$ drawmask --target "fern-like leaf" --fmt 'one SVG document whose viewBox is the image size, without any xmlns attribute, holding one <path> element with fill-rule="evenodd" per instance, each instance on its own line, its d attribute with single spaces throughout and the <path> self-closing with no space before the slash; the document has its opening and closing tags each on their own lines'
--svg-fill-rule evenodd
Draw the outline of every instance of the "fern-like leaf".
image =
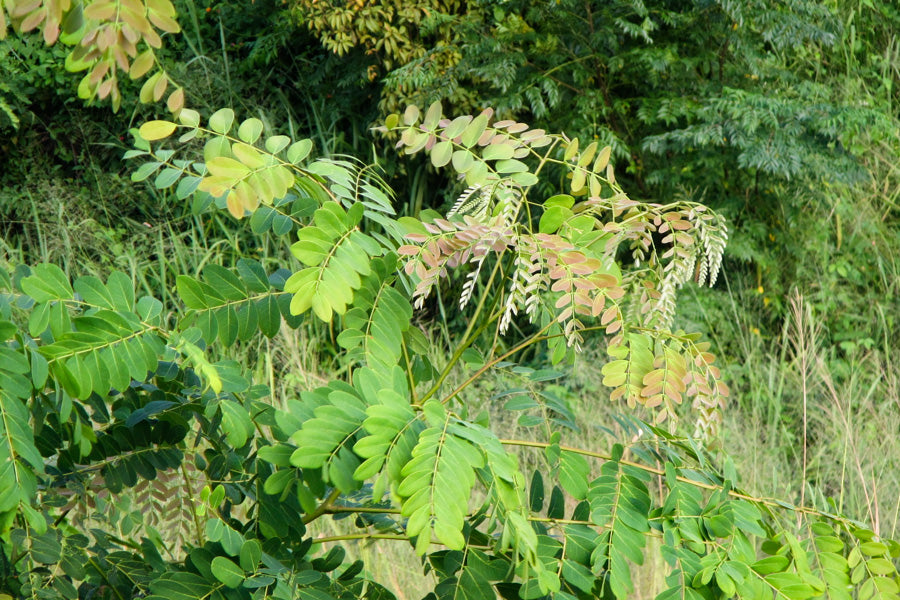
<svg viewBox="0 0 900 600">
<path fill-rule="evenodd" d="M 353 351 L 361 351 L 359 359 L 371 368 L 389 370 L 402 358 L 402 347 L 403 335 L 409 328 L 412 316 L 412 306 L 403 294 L 393 287 L 395 279 L 392 272 L 396 265 L 396 256 L 391 254 L 383 258 L 372 259 L 372 274 L 364 279 L 354 299 L 354 307 L 348 311 L 344 317 L 345 328 L 338 337 L 338 343 L 353 356 Z"/>
<path fill-rule="evenodd" d="M 361 277 L 371 274 L 371 258 L 383 254 L 383 247 L 373 238 L 359 231 L 356 227 L 363 215 L 363 206 L 359 203 L 346 212 L 338 203 L 328 202 L 315 212 L 314 224 L 300 229 L 299 240 L 291 248 L 295 256 L 308 267 L 292 275 L 285 284 L 285 291 L 295 294 L 291 303 L 291 313 L 297 315 L 311 309 L 322 321 L 331 322 L 334 313 L 344 314 L 353 301 L 354 293 L 362 284 Z"/>
<path fill-rule="evenodd" d="M 408 517 L 407 528 L 408 535 L 417 537 L 416 548 L 421 555 L 429 547 L 432 535 L 449 548 L 459 550 L 465 546 L 463 530 L 471 490 L 475 482 L 475 469 L 484 466 L 484 458 L 481 452 L 467 440 L 452 435 L 448 430 L 452 418 L 439 403 L 431 402 L 425 405 L 425 411 L 430 427 L 422 432 L 412 452 L 412 458 L 402 469 L 403 480 L 396 491 L 402 498 L 401 508 L 403 516 Z"/>
<path fill-rule="evenodd" d="M 315 417 L 305 420 L 301 429 L 292 435 L 292 441 L 298 446 L 291 457 L 291 464 L 299 468 L 322 469 L 323 479 L 344 492 L 350 492 L 360 487 L 353 475 L 360 463 L 352 448 L 367 416 L 365 402 L 351 387 L 331 390 L 324 402 L 313 410 Z"/>
<path fill-rule="evenodd" d="M 413 410 L 407 398 L 390 389 L 382 389 L 377 392 L 377 402 L 366 409 L 367 416 L 363 424 L 366 435 L 356 442 L 353 449 L 359 456 L 365 459 L 355 471 L 354 477 L 361 481 L 377 476 L 373 486 L 372 497 L 379 500 L 388 486 L 397 486 L 402 480 L 403 467 L 411 460 L 413 449 L 418 441 L 423 425 L 417 414 Z"/>
<path fill-rule="evenodd" d="M 25 356 L 6 347 L 0 345 L 0 514 L 14 509 L 22 502 L 28 504 L 37 492 L 37 473 L 43 472 L 43 459 L 35 445 L 33 432 L 29 424 L 29 414 L 23 401 L 31 395 L 31 384 L 25 376 L 31 370 Z"/>
<path fill-rule="evenodd" d="M 643 548 L 645 544 L 645 535 L 649 530 L 650 497 L 646 484 L 648 477 L 646 472 L 618 463 L 623 447 L 617 446 L 613 452 L 613 459 L 602 464 L 600 477 L 593 482 L 588 493 L 591 509 L 591 520 L 596 526 L 605 528 L 592 555 L 592 561 L 595 572 L 607 571 L 610 588 L 617 598 L 626 598 L 633 590 L 629 562 L 638 565 L 643 563 Z"/>
</svg>

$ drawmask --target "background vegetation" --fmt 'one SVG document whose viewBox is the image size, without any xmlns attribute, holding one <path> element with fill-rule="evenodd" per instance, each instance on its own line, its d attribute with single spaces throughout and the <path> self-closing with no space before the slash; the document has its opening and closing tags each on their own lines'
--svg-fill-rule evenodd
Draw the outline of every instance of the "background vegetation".
<svg viewBox="0 0 900 600">
<path fill-rule="evenodd" d="M 498 119 L 512 119 L 611 148 L 618 183 L 633 199 L 659 202 L 692 201 L 708 205 L 726 217 L 731 234 L 720 279 L 712 290 L 687 286 L 680 297 L 676 325 L 710 338 L 731 391 L 720 436 L 748 492 L 853 515 L 887 539 L 900 534 L 900 384 L 894 357 L 900 345 L 898 326 L 900 155 L 900 12 L 891 1 L 802 0 L 469 2 L 427 0 L 376 2 L 258 0 L 252 4 L 175 2 L 181 33 L 166 35 L 156 59 L 190 106 L 207 116 L 224 105 L 294 139 L 311 138 L 318 156 L 350 155 L 378 165 L 398 214 L 413 216 L 448 210 L 465 186 L 424 157 L 399 157 L 394 140 L 371 132 L 387 114 L 441 100 L 447 114 L 476 113 L 491 105 Z M 139 290 L 171 305 L 178 274 L 198 274 L 207 264 L 235 265 L 239 258 L 251 257 L 270 270 L 291 260 L 285 247 L 205 204 L 178 199 L 173 189 L 131 182 L 136 165 L 121 158 L 134 142 L 127 130 L 163 113 L 163 106 L 140 102 L 143 81 L 122 79 L 115 113 L 110 99 L 83 101 L 78 76 L 66 72 L 66 46 L 45 44 L 40 35 L 10 33 L 0 46 L 0 265 L 18 282 L 23 264 L 57 263 L 69 277 L 126 272 Z M 270 383 L 275 397 L 288 399 L 343 374 L 338 340 L 329 326 L 311 319 L 299 328 L 238 346 L 238 362 L 249 365 L 256 381 Z M 606 342 L 591 342 L 557 382 L 584 447 L 604 447 L 638 433 L 601 385 Z M 417 597 L 432 587 L 411 551 L 396 570 L 400 549 L 361 545 L 355 549 L 371 571 L 400 597 Z M 417 319 L 431 341 L 448 340 L 466 329 L 466 319 L 454 307 L 464 281 L 462 277 L 442 285 Z M 92 518 L 108 520 L 126 538 L 140 527 L 164 527 L 139 516 L 154 492 L 135 488 L 135 494 L 111 494 Z M 485 399 L 514 384 L 516 373 L 497 373 L 479 382 L 478 394 Z M 666 587 L 660 575 L 635 578 L 637 596 L 652 597 Z M 500 398 L 484 403 L 492 418 L 518 428 Z M 538 190 L 547 196 L 565 178 L 561 172 L 542 179 Z M 522 366 L 542 370 L 550 357 L 535 349 Z M 347 534 L 338 520 L 317 535 Z M 433 343 L 431 363 L 446 361 Z"/>
</svg>

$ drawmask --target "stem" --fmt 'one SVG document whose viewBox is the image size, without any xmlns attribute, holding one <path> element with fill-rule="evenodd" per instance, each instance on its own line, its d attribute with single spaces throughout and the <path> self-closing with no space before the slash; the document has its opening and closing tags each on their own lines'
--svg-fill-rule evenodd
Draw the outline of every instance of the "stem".
<svg viewBox="0 0 900 600">
<path fill-rule="evenodd" d="M 316 544 L 352 540 L 379 539 L 408 541 L 410 537 L 400 534 L 383 534 L 361 533 L 359 534 L 347 534 L 321 537 L 312 539 L 312 543 Z"/>
<path fill-rule="evenodd" d="M 100 577 L 105 581 L 107 585 L 113 592 L 119 600 L 124 600 L 124 598 L 116 587 L 111 583 L 104 570 L 100 566 L 94 559 L 93 557 L 89 557 L 88 560 L 89 564 L 95 569 Z"/>
<path fill-rule="evenodd" d="M 349 513 L 389 514 L 400 514 L 402 510 L 391 508 L 367 507 L 362 506 L 358 507 L 346 506 L 332 506 L 326 511 L 330 514 Z"/>
<path fill-rule="evenodd" d="M 487 293 L 491 287 L 502 262 L 503 251 L 497 257 L 497 261 L 487 282 L 485 290 L 482 292 L 477 306 L 462 337 L 462 342 L 456 349 L 442 372 L 435 383 L 422 398 L 418 404 L 421 405 L 435 394 L 440 388 L 444 381 L 449 375 L 452 369 L 460 359 L 463 353 L 473 342 L 476 337 L 472 335 L 479 315 L 483 309 L 489 294 Z M 476 333 L 479 333 L 484 329 L 482 328 Z"/>
<path fill-rule="evenodd" d="M 397 534 L 359 533 L 361 534 L 347 534 L 331 536 L 326 536 L 312 539 L 312 543 L 315 544 L 353 540 L 381 539 L 386 540 L 409 541 L 409 536 Z M 490 549 L 490 546 L 466 544 L 466 548 Z M 439 545 L 443 546 L 444 544 L 438 540 L 431 540 L 431 544 Z"/>
<path fill-rule="evenodd" d="M 339 489 L 335 488 L 316 508 L 313 512 L 307 514 L 303 519 L 303 523 L 307 524 L 313 521 L 329 511 L 329 510 L 333 508 L 332 503 L 339 497 L 341 493 Z"/>
<path fill-rule="evenodd" d="M 401 514 L 401 510 L 392 508 L 364 507 L 338 506 L 333 506 L 326 513 L 331 514 L 353 513 L 374 514 L 390 514 L 397 515 Z M 562 524 L 576 524 L 594 526 L 593 522 L 586 520 L 544 517 L 529 515 L 526 520 L 536 522 Z M 474 514 L 469 514 L 466 518 L 472 518 Z"/>
<path fill-rule="evenodd" d="M 185 487 L 188 494 L 188 502 L 191 514 L 193 518 L 197 535 L 196 542 L 198 546 L 203 546 L 203 539 L 199 517 L 196 510 L 192 481 L 189 476 L 184 463 L 181 466 L 182 475 L 186 484 Z"/>
<path fill-rule="evenodd" d="M 828 514 L 811 507 L 798 506 L 771 498 L 757 497 L 742 493 L 735 490 L 729 490 L 728 495 L 734 498 L 741 499 L 764 505 L 771 508 L 784 508 L 798 512 L 826 518 L 846 524 L 851 524 L 849 519 L 835 515 Z M 510 439 L 500 439 L 501 445 L 540 448 L 549 448 L 552 444 L 544 442 Z M 612 459 L 611 455 L 565 446 L 558 446 L 560 450 L 607 461 Z M 677 480 L 706 490 L 719 490 L 724 489 L 722 485 L 704 483 L 681 476 L 676 476 Z M 663 470 L 627 460 L 620 460 L 617 462 L 657 475 L 666 475 Z"/>
<path fill-rule="evenodd" d="M 476 380 L 486 371 L 513 354 L 533 344 L 557 336 L 544 336 L 543 333 L 552 326 L 554 322 L 550 322 L 531 338 L 521 343 L 505 353 L 483 365 L 483 366 L 441 401 L 445 404 L 469 385 Z"/>
<path fill-rule="evenodd" d="M 401 347 L 403 355 L 403 359 L 406 366 L 406 374 L 410 391 L 411 403 L 415 405 L 418 404 L 416 393 L 416 387 L 409 355 L 407 347 L 404 339 L 401 339 Z"/>
</svg>

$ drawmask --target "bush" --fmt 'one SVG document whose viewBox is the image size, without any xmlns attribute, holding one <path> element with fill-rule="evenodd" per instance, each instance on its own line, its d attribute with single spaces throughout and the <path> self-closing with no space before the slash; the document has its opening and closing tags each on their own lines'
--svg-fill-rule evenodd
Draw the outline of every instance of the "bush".
<svg viewBox="0 0 900 600">
<path fill-rule="evenodd" d="M 675 289 L 700 270 L 701 279 L 715 281 L 726 233 L 717 216 L 698 204 L 637 204 L 615 182 L 608 147 L 600 150 L 514 122 L 491 122 L 489 113 L 448 119 L 436 103 L 423 115 L 414 107 L 388 118 L 385 127 L 409 154 L 426 150 L 434 167 L 453 166 L 471 186 L 448 218 L 395 219 L 387 191 L 360 166 L 331 159 L 309 160 L 311 142 L 267 135 L 257 118 L 237 123 L 230 108 L 215 112 L 204 127 L 195 111 L 182 110 L 178 123 L 158 120 L 143 124 L 132 158 L 143 157 L 136 177 L 243 217 L 259 235 L 298 237 L 290 248 L 300 264 L 269 273 L 259 262 L 241 258 L 233 269 L 209 263 L 200 274 L 177 277 L 178 307 L 135 293 L 130 275 L 70 279 L 52 263 L 19 269 L 3 279 L 1 410 L 4 591 L 17 595 L 135 597 L 393 597 L 336 546 L 317 558 L 314 546 L 351 539 L 409 541 L 437 579 L 435 597 L 626 597 L 634 590 L 630 565 L 641 565 L 649 538 L 656 540 L 668 565 L 664 597 L 722 596 L 808 598 L 849 588 L 893 589 L 899 545 L 838 514 L 747 495 L 735 487 L 737 476 L 728 458 L 721 465 L 694 440 L 634 419 L 629 428 L 641 434 L 606 451 L 567 446 L 566 402 L 542 383 L 559 375 L 513 366 L 516 354 L 545 342 L 555 363 L 573 355 L 593 331 L 605 331 L 610 359 L 602 373 L 613 398 L 645 411 L 657 423 L 676 421 L 686 400 L 693 398 L 699 433 L 714 436 L 724 388 L 706 345 L 687 333 L 669 330 Z M 241 363 L 227 358 L 230 347 L 301 324 L 307 314 L 336 327 L 346 376 L 278 400 Z M 466 332 L 451 339 L 446 364 L 430 364 L 428 343 L 412 321 L 414 312 L 450 270 L 469 268 L 459 304 L 470 320 Z M 540 434 L 534 439 L 509 439 L 488 420 L 470 386 L 494 368 L 513 368 L 530 383 L 498 393 Z M 529 194 L 550 162 L 573 174 L 565 189 L 544 200 Z M 313 538 L 306 528 L 317 520 L 355 515 L 356 533 Z M 544 465 L 528 474 L 509 448 L 535 448 Z M 507 341 L 502 335 L 520 312 L 534 324 L 531 332 Z M 621 247 L 645 266 L 624 270 L 614 261 Z M 472 375 L 450 383 L 462 360 Z M 593 196 L 577 203 L 574 196 L 586 188 Z"/>
</svg>

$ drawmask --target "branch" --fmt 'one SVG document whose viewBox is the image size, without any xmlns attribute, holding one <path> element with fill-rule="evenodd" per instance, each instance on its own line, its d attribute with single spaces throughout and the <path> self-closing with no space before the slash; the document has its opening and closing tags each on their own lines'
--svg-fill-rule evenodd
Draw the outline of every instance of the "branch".
<svg viewBox="0 0 900 600">
<path fill-rule="evenodd" d="M 745 500 L 772 508 L 779 508 L 820 517 L 839 522 L 847 526 L 855 525 L 851 519 L 818 510 L 812 507 L 800 506 L 774 498 L 756 497 L 731 489 L 727 494 L 733 498 Z M 510 439 L 499 439 L 502 445 L 539 448 L 547 448 L 554 444 L 544 442 Z M 566 446 L 558 446 L 560 450 L 606 461 L 613 459 L 610 455 Z M 724 485 L 710 484 L 697 481 L 681 476 L 677 476 L 676 480 L 707 490 L 724 490 Z M 665 471 L 657 468 L 626 460 L 619 460 L 620 463 L 660 476 L 665 476 Z"/>
<path fill-rule="evenodd" d="M 316 508 L 315 510 L 307 514 L 303 519 L 303 524 L 308 524 L 334 508 L 332 504 L 341 494 L 339 489 L 335 488 Z"/>
</svg>

